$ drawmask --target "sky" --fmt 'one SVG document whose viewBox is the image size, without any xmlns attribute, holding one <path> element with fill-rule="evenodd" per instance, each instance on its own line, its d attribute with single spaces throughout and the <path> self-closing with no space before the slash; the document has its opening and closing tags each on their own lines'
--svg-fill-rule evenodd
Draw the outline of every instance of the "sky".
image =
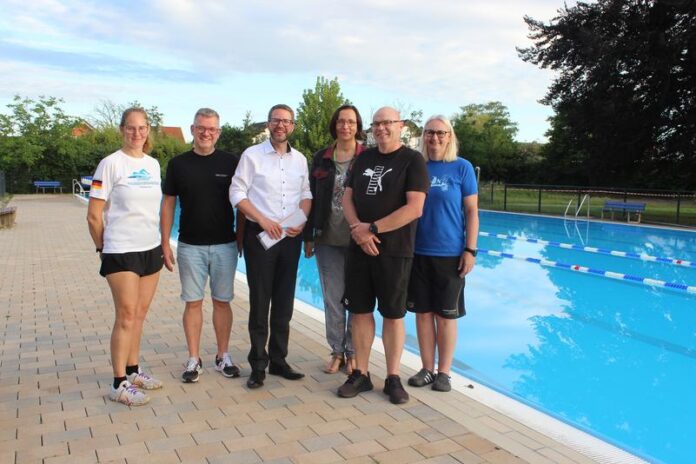
<svg viewBox="0 0 696 464">
<path fill-rule="evenodd" d="M 146 107 L 157 106 L 164 116 L 164 125 L 183 127 L 185 135 L 198 107 L 210 107 L 220 112 L 222 124 L 240 125 L 247 110 L 255 121 L 263 121 L 270 106 L 282 102 L 296 108 L 301 103 L 303 91 L 314 88 L 318 76 L 339 80 L 343 96 L 354 102 L 366 120 L 381 106 L 395 106 L 405 113 L 422 109 L 425 118 L 433 114 L 455 115 L 463 105 L 499 101 L 506 105 L 519 130 L 517 140 L 544 142 L 551 109 L 539 103 L 555 75 L 519 59 L 515 47 L 530 47 L 524 15 L 547 22 L 555 17 L 564 0 L 434 0 L 429 2 L 408 0 L 299 1 L 133 0 L 103 1 L 51 0 L 0 0 L 0 113 L 10 113 L 6 106 L 16 94 L 26 97 L 52 96 L 64 99 L 63 108 L 68 114 L 89 120 L 103 101 L 124 104 L 137 100 Z"/>
</svg>

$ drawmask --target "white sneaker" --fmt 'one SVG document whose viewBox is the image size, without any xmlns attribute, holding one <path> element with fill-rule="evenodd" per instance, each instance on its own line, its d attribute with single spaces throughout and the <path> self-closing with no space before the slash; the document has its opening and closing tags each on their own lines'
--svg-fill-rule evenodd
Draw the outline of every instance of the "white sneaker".
<svg viewBox="0 0 696 464">
<path fill-rule="evenodd" d="M 150 376 L 142 372 L 142 371 L 139 367 L 139 371 L 137 373 L 133 373 L 127 376 L 127 380 L 132 384 L 136 386 L 145 390 L 153 390 L 157 389 L 162 388 L 163 385 L 161 381 Z"/>
<path fill-rule="evenodd" d="M 120 383 L 119 388 L 113 388 L 113 384 L 111 387 L 109 397 L 112 401 L 119 402 L 131 406 L 139 406 L 148 403 L 150 399 L 146 394 L 140 391 L 133 385 L 126 380 Z"/>
<path fill-rule="evenodd" d="M 215 367 L 216 371 L 220 372 L 224 376 L 229 378 L 240 377 L 240 370 L 238 366 L 234 364 L 231 357 L 228 353 L 224 353 L 222 359 L 221 359 L 216 356 L 215 361 Z"/>
<path fill-rule="evenodd" d="M 200 358 L 189 358 L 185 366 L 185 370 L 182 375 L 182 382 L 187 383 L 193 383 L 198 382 L 199 376 L 202 372 L 202 362 Z"/>
</svg>

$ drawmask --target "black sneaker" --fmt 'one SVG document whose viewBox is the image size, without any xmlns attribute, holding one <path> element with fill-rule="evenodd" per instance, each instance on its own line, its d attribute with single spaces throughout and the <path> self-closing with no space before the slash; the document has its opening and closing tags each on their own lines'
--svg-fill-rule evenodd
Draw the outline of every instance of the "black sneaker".
<svg viewBox="0 0 696 464">
<path fill-rule="evenodd" d="M 408 379 L 408 385 L 416 387 L 422 387 L 429 384 L 433 383 L 435 379 L 435 375 L 432 371 L 422 368 L 420 371 Z"/>
<path fill-rule="evenodd" d="M 352 398 L 363 392 L 373 390 L 373 385 L 370 379 L 369 372 L 362 374 L 361 370 L 355 369 L 342 386 L 338 389 L 337 393 L 339 397 L 348 398 Z"/>
<path fill-rule="evenodd" d="M 401 383 L 399 375 L 389 375 L 385 381 L 383 392 L 388 395 L 391 403 L 396 404 L 403 404 L 409 401 L 409 396 L 403 387 Z"/>
<path fill-rule="evenodd" d="M 443 392 L 449 392 L 451 389 L 451 378 L 447 373 L 439 372 L 436 377 L 432 385 L 432 390 Z"/>
<path fill-rule="evenodd" d="M 197 361 L 196 358 L 190 358 L 187 363 L 185 370 L 182 375 L 182 382 L 187 383 L 193 383 L 198 382 L 200 373 L 202 372 L 202 362 L 200 358 Z"/>
<path fill-rule="evenodd" d="M 234 364 L 229 354 L 230 353 L 224 353 L 222 358 L 215 357 L 215 366 L 216 371 L 220 372 L 224 377 L 231 378 L 240 377 L 240 370 L 238 366 Z"/>
</svg>

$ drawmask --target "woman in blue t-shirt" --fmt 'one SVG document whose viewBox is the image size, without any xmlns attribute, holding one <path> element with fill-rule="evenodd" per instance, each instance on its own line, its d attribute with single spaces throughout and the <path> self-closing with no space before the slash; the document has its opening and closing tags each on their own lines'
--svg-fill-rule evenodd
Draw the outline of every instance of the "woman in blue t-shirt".
<svg viewBox="0 0 696 464">
<path fill-rule="evenodd" d="M 435 115 L 426 122 L 421 140 L 421 152 L 426 160 L 431 184 L 417 229 L 414 260 L 409 285 L 408 310 L 416 313 L 417 331 L 422 363 L 422 369 L 408 380 L 409 385 L 419 387 L 432 384 L 432 390 L 447 391 L 451 390 L 450 370 L 457 340 L 457 319 L 464 315 L 463 289 L 465 281 L 464 276 L 474 268 L 477 251 L 477 239 L 479 226 L 477 184 L 474 170 L 470 162 L 457 156 L 458 142 L 450 122 L 445 116 Z M 437 351 L 437 374 L 435 374 L 435 357 Z"/>
</svg>

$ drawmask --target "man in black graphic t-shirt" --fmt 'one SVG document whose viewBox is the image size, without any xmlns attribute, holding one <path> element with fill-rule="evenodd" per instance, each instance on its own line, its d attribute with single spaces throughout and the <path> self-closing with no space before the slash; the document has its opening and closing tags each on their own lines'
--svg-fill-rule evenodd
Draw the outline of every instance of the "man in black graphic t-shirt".
<svg viewBox="0 0 696 464">
<path fill-rule="evenodd" d="M 400 139 L 403 123 L 397 110 L 385 106 L 376 112 L 371 125 L 378 146 L 367 150 L 357 158 L 349 173 L 343 200 L 344 213 L 351 228 L 352 241 L 346 261 L 344 306 L 352 313 L 352 330 L 356 356 L 356 368 L 337 394 L 342 397 L 351 397 L 373 388 L 368 371 L 369 357 L 375 333 L 374 308 L 376 299 L 383 320 L 383 340 L 387 365 L 387 377 L 383 391 L 394 404 L 406 403 L 409 397 L 400 382 L 399 370 L 405 337 L 404 320 L 408 282 L 413 256 L 417 219 L 421 216 L 429 181 L 425 162 L 420 153 L 402 145 Z"/>
<path fill-rule="evenodd" d="M 164 198 L 161 211 L 162 248 L 167 269 L 172 272 L 175 262 L 169 242 L 177 196 L 181 207 L 177 253 L 177 258 L 182 289 L 181 297 L 185 304 L 183 323 L 189 354 L 181 380 L 186 383 L 197 382 L 202 369 L 202 361 L 200 357 L 200 343 L 203 320 L 202 307 L 206 283 L 209 277 L 213 309 L 213 323 L 217 344 L 217 354 L 215 360 L 215 369 L 226 377 L 236 377 L 240 375 L 239 367 L 234 364 L 228 350 L 233 317 L 230 304 L 234 294 L 233 286 L 238 256 L 236 241 L 234 210 L 228 199 L 228 190 L 240 157 L 214 148 L 220 134 L 219 114 L 212 109 L 202 108 L 196 113 L 191 131 L 194 138 L 193 149 L 171 159 L 168 164 L 163 188 Z"/>
</svg>

